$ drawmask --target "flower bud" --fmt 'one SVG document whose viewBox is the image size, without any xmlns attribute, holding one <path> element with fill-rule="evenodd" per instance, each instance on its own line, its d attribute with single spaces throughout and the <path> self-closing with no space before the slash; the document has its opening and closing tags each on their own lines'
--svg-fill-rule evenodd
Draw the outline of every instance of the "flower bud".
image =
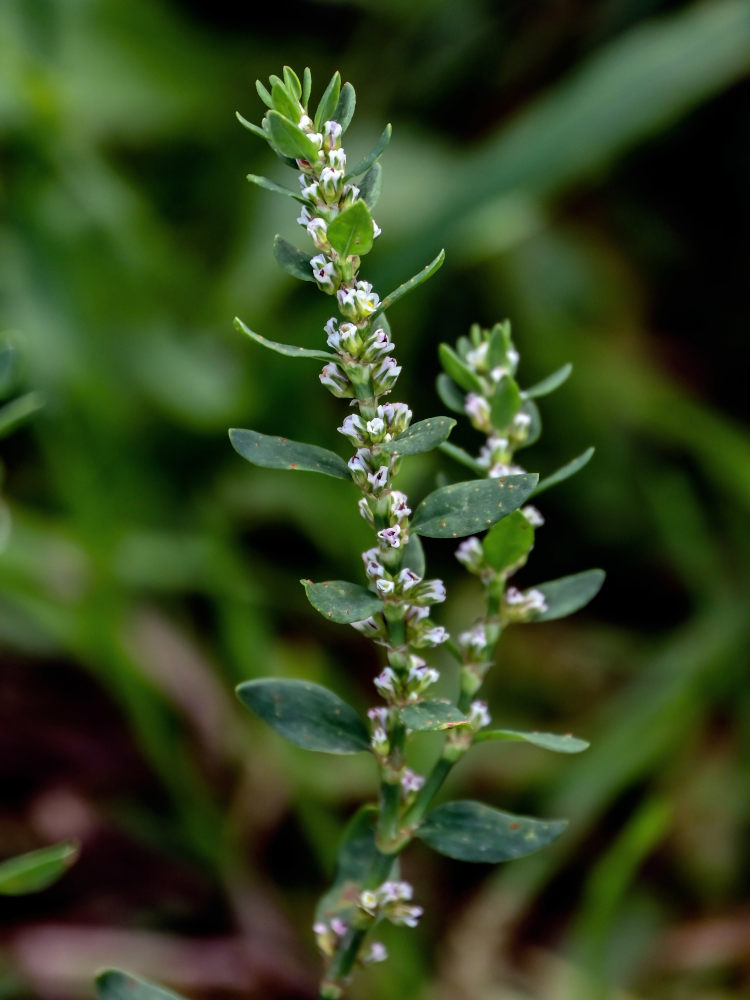
<svg viewBox="0 0 750 1000">
<path fill-rule="evenodd" d="M 338 366 L 333 362 L 329 362 L 322 370 L 319 376 L 321 383 L 328 388 L 334 396 L 341 398 L 352 398 L 355 394 L 348 379 Z"/>
<path fill-rule="evenodd" d="M 364 348 L 362 355 L 362 360 L 369 362 L 374 362 L 388 354 L 388 352 L 394 348 L 394 344 L 389 340 L 388 336 L 383 329 L 379 328 L 370 333 L 366 338 Z"/>
<path fill-rule="evenodd" d="M 344 150 L 340 148 L 328 151 L 327 162 L 329 167 L 334 170 L 345 174 L 346 166 L 346 154 Z"/>
<path fill-rule="evenodd" d="M 509 587 L 505 592 L 503 604 L 503 614 L 506 621 L 511 622 L 522 622 L 533 620 L 534 615 L 547 610 L 545 595 L 539 589 L 531 589 L 523 592 L 514 587 Z"/>
<path fill-rule="evenodd" d="M 373 367 L 372 376 L 372 382 L 374 393 L 380 395 L 390 391 L 395 384 L 402 370 L 393 357 L 387 357 Z"/>
<path fill-rule="evenodd" d="M 466 567 L 468 571 L 478 575 L 485 569 L 485 564 L 483 548 L 481 543 L 477 537 L 471 537 L 464 540 L 458 547 L 455 554 L 456 559 Z"/>
<path fill-rule="evenodd" d="M 488 432 L 492 429 L 490 405 L 485 398 L 475 393 L 469 393 L 466 397 L 464 407 L 465 411 L 469 417 L 473 426 L 478 430 Z"/>
<path fill-rule="evenodd" d="M 332 149 L 338 148 L 340 144 L 342 133 L 342 126 L 335 120 L 325 121 L 323 130 L 324 144 L 327 148 Z"/>
<path fill-rule="evenodd" d="M 320 250 L 328 250 L 330 246 L 327 236 L 327 224 L 323 218 L 317 216 L 311 218 L 306 228 L 316 247 Z"/>
<path fill-rule="evenodd" d="M 324 200 L 329 204 L 333 204 L 338 201 L 341 196 L 344 176 L 343 170 L 324 167 L 320 174 L 318 183 L 320 191 Z"/>
<path fill-rule="evenodd" d="M 491 720 L 488 710 L 487 702 L 476 700 L 471 702 L 467 718 L 473 730 L 476 731 L 489 725 Z"/>
<path fill-rule="evenodd" d="M 362 418 L 356 414 L 349 414 L 344 419 L 341 426 L 337 428 L 338 432 L 345 436 L 354 446 L 359 448 L 367 443 L 365 435 L 365 427 Z"/>
<path fill-rule="evenodd" d="M 367 478 L 371 486 L 372 492 L 376 494 L 386 488 L 388 484 L 390 471 L 388 466 L 380 466 L 376 472 L 368 474 Z"/>
<path fill-rule="evenodd" d="M 432 579 L 434 580 L 424 581 L 418 585 L 409 599 L 414 603 L 423 606 L 436 604 L 445 601 L 446 597 L 446 590 L 443 581 L 438 579 Z"/>
</svg>

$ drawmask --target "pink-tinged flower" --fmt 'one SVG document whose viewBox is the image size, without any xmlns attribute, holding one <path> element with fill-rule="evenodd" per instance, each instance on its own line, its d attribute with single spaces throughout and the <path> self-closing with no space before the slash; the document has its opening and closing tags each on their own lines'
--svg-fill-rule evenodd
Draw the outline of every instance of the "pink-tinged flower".
<svg viewBox="0 0 750 1000">
<path fill-rule="evenodd" d="M 366 443 L 364 432 L 365 429 L 363 419 L 357 414 L 349 414 L 344 419 L 341 426 L 336 429 L 344 436 L 356 447 L 360 447 Z"/>
<path fill-rule="evenodd" d="M 484 567 L 484 555 L 482 545 L 478 538 L 471 537 L 464 540 L 458 547 L 455 554 L 457 560 L 465 566 L 471 573 L 478 573 L 482 571 Z"/>
<path fill-rule="evenodd" d="M 423 581 L 415 590 L 411 600 L 422 605 L 430 605 L 443 602 L 446 598 L 446 590 L 443 581 L 438 579 L 433 580 Z"/>
<path fill-rule="evenodd" d="M 390 350 L 394 349 L 394 345 L 383 329 L 378 328 L 367 337 L 362 357 L 363 361 L 373 362 L 386 355 Z"/>
<path fill-rule="evenodd" d="M 323 129 L 324 140 L 331 148 L 335 148 L 340 142 L 342 134 L 342 126 L 337 121 L 332 120 L 324 122 L 324 131 Z"/>
<path fill-rule="evenodd" d="M 412 512 L 407 503 L 408 499 L 406 495 L 399 491 L 395 490 L 390 493 L 390 508 L 389 513 L 391 518 L 399 522 L 409 517 Z"/>
<path fill-rule="evenodd" d="M 323 218 L 317 216 L 310 219 L 306 227 L 308 233 L 318 249 L 323 250 L 327 249 L 329 245 L 327 237 L 327 224 Z"/>
<path fill-rule="evenodd" d="M 367 713 L 368 717 L 382 729 L 387 731 L 390 714 L 389 709 L 384 706 L 375 706 L 368 709 Z"/>
<path fill-rule="evenodd" d="M 427 647 L 439 645 L 448 640 L 449 634 L 443 626 L 433 626 L 423 632 L 419 638 L 417 645 L 421 647 L 427 646 Z"/>
<path fill-rule="evenodd" d="M 328 204 L 332 204 L 338 200 L 342 192 L 342 187 L 344 178 L 344 174 L 343 170 L 324 167 L 320 174 L 318 184 L 323 197 Z"/>
<path fill-rule="evenodd" d="M 380 695 L 385 699 L 392 698 L 397 695 L 399 685 L 397 676 L 391 667 L 385 667 L 378 676 L 376 676 L 373 682 Z"/>
<path fill-rule="evenodd" d="M 337 917 L 332 917 L 330 924 L 331 928 L 338 937 L 342 937 L 349 931 L 349 925 L 344 921 Z"/>
<path fill-rule="evenodd" d="M 398 525 L 378 531 L 376 536 L 392 548 L 396 549 L 401 546 L 401 527 Z"/>
<path fill-rule="evenodd" d="M 365 964 L 373 964 L 382 962 L 387 960 L 388 955 L 386 947 L 380 941 L 373 941 L 370 946 L 369 952 L 365 954 L 362 960 Z"/>
<path fill-rule="evenodd" d="M 385 576 L 385 569 L 379 559 L 379 551 L 377 547 L 372 547 L 362 553 L 362 558 L 365 565 L 365 570 L 366 574 L 370 580 L 375 580 Z"/>
<path fill-rule="evenodd" d="M 296 220 L 298 224 L 306 228 L 311 221 L 312 217 L 309 208 L 306 206 L 302 206 L 301 210 L 300 215 Z M 301 177 L 300 180 L 306 180 L 305 178 Z"/>
<path fill-rule="evenodd" d="M 404 795 L 409 795 L 415 793 L 421 789 L 425 782 L 425 778 L 421 775 L 408 768 L 405 768 L 401 778 L 401 787 Z"/>
<path fill-rule="evenodd" d="M 407 593 L 417 584 L 422 581 L 420 576 L 410 568 L 403 568 L 399 573 L 397 577 L 397 581 L 399 589 L 402 593 Z"/>
<path fill-rule="evenodd" d="M 386 466 L 380 466 L 376 472 L 368 474 L 368 479 L 371 485 L 373 492 L 377 492 L 382 490 L 388 485 L 389 475 L 389 468 Z"/>
<path fill-rule="evenodd" d="M 480 430 L 489 430 L 491 427 L 491 417 L 490 406 L 485 398 L 475 393 L 469 393 L 465 398 L 464 408 L 474 427 Z"/>
<path fill-rule="evenodd" d="M 350 398 L 354 395 L 351 384 L 346 376 L 338 367 L 335 363 L 331 362 L 324 366 L 319 376 L 321 383 L 332 392 L 332 394 L 340 398 Z"/>
<path fill-rule="evenodd" d="M 374 390 L 376 394 L 382 394 L 390 391 L 395 384 L 401 372 L 402 368 L 398 364 L 395 358 L 391 357 L 386 357 L 373 366 L 372 377 L 372 382 Z"/>
</svg>

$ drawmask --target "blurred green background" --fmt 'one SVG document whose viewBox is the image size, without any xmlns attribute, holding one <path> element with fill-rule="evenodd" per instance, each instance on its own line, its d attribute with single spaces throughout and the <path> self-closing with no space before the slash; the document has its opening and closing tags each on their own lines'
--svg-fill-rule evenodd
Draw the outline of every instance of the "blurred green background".
<svg viewBox="0 0 750 1000">
<path fill-rule="evenodd" d="M 594 443 L 598 453 L 583 473 L 542 497 L 547 523 L 522 582 L 529 584 L 601 564 L 610 577 L 597 602 L 571 620 L 509 631 L 487 692 L 496 722 L 574 732 L 594 744 L 581 758 L 558 758 L 528 746 L 482 747 L 460 766 L 452 789 L 516 811 L 571 818 L 570 830 L 552 850 L 500 869 L 460 865 L 415 846 L 403 865 L 428 913 L 420 929 L 388 938 L 395 960 L 355 981 L 356 1000 L 724 1000 L 750 995 L 749 817 L 750 693 L 747 682 L 750 476 L 747 375 L 750 4 L 737 0 L 683 4 L 666 0 L 423 0 L 289 1 L 254 11 L 222 0 L 3 0 L 0 4 L 0 322 L 25 358 L 20 388 L 42 390 L 47 406 L 1 446 L 13 534 L 0 559 L 0 858 L 71 836 L 82 841 L 81 860 L 54 889 L 0 905 L 0 998 L 90 998 L 94 969 L 118 964 L 195 997 L 312 998 L 318 969 L 309 934 L 313 901 L 328 879 L 342 822 L 374 787 L 370 761 L 309 755 L 285 745 L 234 703 L 233 684 L 268 672 L 323 681 L 364 709 L 377 656 L 356 633 L 326 624 L 306 604 L 297 578 L 356 578 L 367 533 L 344 484 L 252 469 L 228 447 L 227 425 L 247 426 L 345 450 L 335 431 L 343 406 L 320 389 L 316 367 L 264 353 L 231 329 L 235 313 L 271 339 L 318 345 L 331 303 L 277 269 L 270 250 L 275 231 L 299 239 L 292 205 L 245 184 L 247 171 L 283 178 L 284 168 L 232 118 L 235 108 L 256 122 L 262 113 L 252 83 L 287 64 L 312 67 L 316 95 L 337 66 L 356 87 L 359 105 L 346 147 L 355 158 L 393 121 L 377 220 L 385 231 L 364 270 L 383 294 L 446 247 L 447 265 L 390 316 L 404 373 L 399 390 L 420 418 L 442 411 L 433 389 L 438 342 L 511 316 L 527 385 L 571 359 L 574 377 L 542 406 L 546 434 L 526 457 L 529 469 L 547 473 Z M 455 597 L 443 623 L 465 629 L 475 613 L 475 593 L 443 542 L 427 553 Z M 410 464 L 403 480 L 415 496 L 429 489 L 447 460 L 433 456 Z"/>
</svg>

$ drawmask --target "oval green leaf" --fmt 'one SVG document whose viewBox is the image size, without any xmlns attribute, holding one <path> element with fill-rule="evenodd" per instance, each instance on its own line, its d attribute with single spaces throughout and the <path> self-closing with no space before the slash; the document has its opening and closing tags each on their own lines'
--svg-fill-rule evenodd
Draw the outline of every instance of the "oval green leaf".
<svg viewBox="0 0 750 1000">
<path fill-rule="evenodd" d="M 411 291 L 436 273 L 443 264 L 445 257 L 444 248 L 430 264 L 426 265 L 422 270 L 385 297 L 382 301 L 378 309 L 373 313 L 372 318 L 389 308 Z"/>
<path fill-rule="evenodd" d="M 507 475 L 499 479 L 490 479 L 462 482 L 443 487 L 435 491 L 422 501 L 417 508 L 411 526 L 413 531 L 423 536 L 437 538 L 452 538 L 463 537 L 486 529 L 523 504 L 538 481 L 536 474 Z"/>
<path fill-rule="evenodd" d="M 533 493 L 536 495 L 564 481 L 572 476 L 586 466 L 592 457 L 595 450 L 593 447 L 589 447 L 585 452 L 578 456 L 549 476 L 541 480 Z"/>
<path fill-rule="evenodd" d="M 523 392 L 526 398 L 536 398 L 544 396 L 554 391 L 566 381 L 572 372 L 573 368 L 572 364 L 567 363 L 549 376 Z"/>
<path fill-rule="evenodd" d="M 383 602 L 370 591 L 357 584 L 338 580 L 316 583 L 304 579 L 300 581 L 312 606 L 324 617 L 336 623 L 348 623 L 360 621 L 380 612 L 383 608 Z"/>
<path fill-rule="evenodd" d="M 241 683 L 236 690 L 239 700 L 283 737 L 295 745 L 309 750 L 339 754 L 349 754 L 368 750 L 370 746 L 368 730 L 354 709 L 333 692 L 322 686 L 308 681 L 289 679 L 262 678 Z"/>
<path fill-rule="evenodd" d="M 361 180 L 359 185 L 360 191 L 359 197 L 364 201 L 370 210 L 374 209 L 379 199 L 382 186 L 382 168 L 379 163 L 375 163 L 367 172 Z"/>
<path fill-rule="evenodd" d="M 465 395 L 456 385 L 449 375 L 443 372 L 437 376 L 436 387 L 439 396 L 441 400 L 448 408 L 465 416 Z"/>
<path fill-rule="evenodd" d="M 96 978 L 96 989 L 99 1000 L 184 1000 L 181 996 L 149 981 L 117 969 L 111 969 L 101 972 Z"/>
<path fill-rule="evenodd" d="M 473 372 L 447 343 L 441 343 L 438 348 L 439 358 L 443 367 L 452 380 L 466 392 L 471 392 L 483 394 L 483 388 L 482 383 L 478 376 Z"/>
<path fill-rule="evenodd" d="M 356 103 L 356 97 L 355 90 L 351 83 L 346 82 L 343 86 L 338 101 L 337 105 L 333 113 L 333 119 L 341 125 L 343 133 L 347 131 L 354 114 Z"/>
<path fill-rule="evenodd" d="M 286 357 L 299 357 L 329 361 L 338 359 L 335 354 L 320 350 L 308 349 L 295 345 L 289 345 L 272 341 L 253 331 L 240 319 L 236 317 L 233 324 L 237 330 L 245 334 L 261 346 Z"/>
<path fill-rule="evenodd" d="M 315 445 L 292 441 L 286 438 L 261 434 L 252 430 L 232 428 L 229 432 L 230 441 L 237 452 L 248 461 L 257 466 L 270 468 L 317 472 L 336 478 L 348 480 L 351 478 L 349 468 L 342 458 L 333 452 Z"/>
<path fill-rule="evenodd" d="M 437 416 L 422 420 L 412 425 L 400 435 L 390 442 L 380 445 L 381 449 L 397 456 L 409 456 L 429 452 L 446 440 L 456 423 L 454 419 L 443 416 Z"/>
<path fill-rule="evenodd" d="M 462 861 L 497 863 L 516 859 L 532 853 L 549 844 L 561 834 L 567 825 L 566 820 L 543 820 L 506 813 L 475 801 L 455 801 L 440 806 L 429 814 L 416 835 L 442 854 Z"/>
<path fill-rule="evenodd" d="M 311 265 L 311 255 L 295 247 L 280 235 L 276 235 L 273 244 L 273 254 L 279 264 L 288 274 L 301 280 L 313 282 L 315 279 Z"/>
<path fill-rule="evenodd" d="M 304 199 L 295 191 L 259 175 L 248 174 L 246 179 L 250 182 L 266 190 L 292 198 L 300 202 L 304 202 Z"/>
<path fill-rule="evenodd" d="M 365 173 L 378 161 L 388 144 L 390 140 L 392 132 L 392 127 L 390 123 L 385 126 L 378 141 L 371 151 L 366 155 L 357 164 L 348 174 L 348 178 L 355 177 Z"/>
<path fill-rule="evenodd" d="M 524 514 L 517 510 L 495 524 L 483 540 L 483 549 L 486 562 L 496 571 L 501 572 L 515 565 L 527 555 L 534 543 L 534 529 Z"/>
<path fill-rule="evenodd" d="M 350 255 L 364 256 L 372 249 L 374 230 L 373 223 L 368 207 L 362 199 L 358 199 L 350 207 L 339 214 L 329 225 L 327 229 L 327 237 L 332 247 L 343 257 Z"/>
<path fill-rule="evenodd" d="M 321 132 L 326 121 L 333 120 L 334 113 L 338 104 L 341 88 L 341 78 L 338 69 L 334 73 L 327 87 L 318 104 L 314 117 L 315 131 Z"/>
<path fill-rule="evenodd" d="M 602 587 L 605 577 L 604 571 L 600 569 L 593 569 L 539 585 L 534 588 L 544 593 L 547 611 L 534 613 L 530 621 L 547 621 L 563 618 L 581 609 L 593 599 Z"/>
<path fill-rule="evenodd" d="M 317 161 L 318 149 L 308 136 L 291 121 L 275 110 L 269 110 L 264 118 L 269 138 L 275 149 L 281 154 L 294 160 L 301 159 L 313 162 Z"/>
<path fill-rule="evenodd" d="M 519 387 L 512 377 L 508 376 L 502 378 L 496 387 L 490 402 L 490 414 L 492 425 L 496 430 L 503 431 L 508 427 L 522 406 L 522 401 Z"/>
<path fill-rule="evenodd" d="M 401 720 L 406 727 L 415 731 L 441 731 L 467 725 L 468 721 L 465 715 L 451 702 L 440 700 L 424 701 L 404 706 L 399 712 Z"/>
<path fill-rule="evenodd" d="M 75 861 L 79 852 L 78 845 L 72 842 L 64 842 L 22 854 L 0 862 L 0 895 L 20 895 L 41 891 L 60 878 Z"/>
<path fill-rule="evenodd" d="M 296 102 L 287 90 L 286 86 L 277 80 L 272 87 L 271 94 L 274 108 L 284 117 L 293 123 L 300 120 L 300 110 Z"/>
<path fill-rule="evenodd" d="M 482 730 L 475 735 L 474 742 L 496 741 L 519 742 L 526 742 L 541 748 L 560 753 L 573 754 L 582 752 L 589 747 L 589 743 L 570 734 L 557 734 L 541 732 L 526 732 L 504 729 L 502 730 Z"/>
<path fill-rule="evenodd" d="M 424 550 L 420 539 L 417 534 L 411 533 L 407 542 L 403 549 L 402 566 L 411 570 L 421 577 L 425 577 L 426 567 L 426 563 Z"/>
</svg>

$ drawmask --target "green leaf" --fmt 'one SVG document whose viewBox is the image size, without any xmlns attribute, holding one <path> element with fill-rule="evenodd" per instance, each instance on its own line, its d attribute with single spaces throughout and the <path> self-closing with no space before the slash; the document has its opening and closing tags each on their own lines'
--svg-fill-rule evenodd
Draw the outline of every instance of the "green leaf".
<svg viewBox="0 0 750 1000">
<path fill-rule="evenodd" d="M 360 256 L 367 254 L 372 248 L 374 232 L 373 223 L 368 207 L 363 200 L 359 199 L 342 212 L 328 225 L 327 232 L 328 239 L 332 247 L 343 257 L 353 254 Z"/>
<path fill-rule="evenodd" d="M 483 549 L 486 562 L 496 571 L 501 572 L 515 566 L 526 557 L 534 543 L 534 528 L 520 510 L 516 510 L 494 525 L 483 540 Z"/>
<path fill-rule="evenodd" d="M 544 594 L 547 607 L 547 611 L 534 613 L 531 621 L 547 621 L 563 618 L 581 609 L 593 599 L 601 588 L 606 575 L 602 569 L 592 569 L 580 573 L 545 583 L 534 587 Z"/>
<path fill-rule="evenodd" d="M 334 113 L 337 107 L 340 94 L 341 84 L 340 72 L 335 71 L 317 107 L 314 118 L 315 132 L 322 132 L 323 128 L 325 122 L 333 119 Z"/>
<path fill-rule="evenodd" d="M 504 376 L 496 386 L 490 404 L 490 418 L 494 428 L 501 431 L 505 430 L 511 423 L 514 417 L 522 407 L 522 400 L 520 390 L 514 379 L 509 376 Z"/>
<path fill-rule="evenodd" d="M 294 101 L 288 92 L 284 84 L 279 81 L 273 84 L 271 92 L 273 103 L 273 108 L 277 111 L 285 118 L 294 124 L 298 122 L 300 118 L 300 111 L 296 101 Z"/>
<path fill-rule="evenodd" d="M 318 583 L 304 579 L 300 581 L 312 606 L 324 617 L 336 623 L 348 623 L 361 621 L 383 610 L 383 603 L 375 594 L 360 585 L 343 581 L 329 581 Z"/>
<path fill-rule="evenodd" d="M 570 734 L 557 734 L 541 732 L 525 732 L 503 729 L 505 730 L 482 730 L 475 735 L 474 742 L 494 741 L 527 742 L 541 748 L 560 753 L 572 754 L 579 753 L 587 749 L 590 744 L 586 741 L 575 737 Z"/>
<path fill-rule="evenodd" d="M 184 1000 L 181 996 L 149 981 L 117 969 L 107 969 L 96 976 L 96 989 L 99 1000 Z"/>
<path fill-rule="evenodd" d="M 319 901 L 315 913 L 315 920 L 330 922 L 331 918 L 337 916 L 349 923 L 357 910 L 357 899 L 379 856 L 376 845 L 375 834 L 378 811 L 374 805 L 366 805 L 361 807 L 348 824 L 343 834 L 337 858 L 335 875 L 332 886 Z M 398 870 L 398 859 L 393 864 L 389 877 L 395 877 L 393 872 Z"/>
<path fill-rule="evenodd" d="M 415 731 L 442 731 L 468 725 L 468 721 L 465 715 L 459 710 L 457 706 L 448 701 L 438 700 L 424 701 L 404 706 L 399 712 L 402 723 L 408 728 Z"/>
<path fill-rule="evenodd" d="M 487 470 L 482 467 L 470 454 L 463 449 L 449 442 L 445 442 L 439 446 L 440 450 L 468 468 L 478 477 L 485 478 Z"/>
<path fill-rule="evenodd" d="M 318 149 L 305 133 L 288 119 L 275 110 L 270 110 L 266 115 L 264 119 L 268 131 L 268 135 L 274 147 L 279 153 L 292 159 L 302 159 L 309 161 L 316 162 Z"/>
<path fill-rule="evenodd" d="M 452 418 L 438 416 L 425 419 L 414 424 L 392 441 L 380 445 L 381 449 L 398 456 L 421 454 L 433 450 L 448 437 L 456 423 Z"/>
<path fill-rule="evenodd" d="M 359 197 L 367 204 L 368 208 L 372 210 L 375 206 L 380 196 L 382 184 L 382 168 L 379 163 L 375 163 L 367 172 L 362 179 L 359 185 L 360 191 Z"/>
<path fill-rule="evenodd" d="M 567 363 L 549 376 L 524 391 L 524 396 L 528 398 L 538 398 L 549 394 L 562 385 L 568 378 L 572 372 L 573 368 L 572 364 Z"/>
<path fill-rule="evenodd" d="M 449 375 L 443 372 L 437 376 L 436 383 L 436 388 L 441 400 L 448 408 L 465 416 L 466 416 L 465 405 L 465 394 L 461 392 Z"/>
<path fill-rule="evenodd" d="M 4 437 L 39 410 L 43 408 L 45 401 L 44 396 L 39 391 L 33 390 L 3 405 L 0 409 L 0 437 Z"/>
<path fill-rule="evenodd" d="M 357 164 L 348 174 L 348 178 L 355 177 L 365 173 L 378 161 L 388 144 L 390 140 L 392 132 L 392 127 L 390 123 L 385 126 L 378 141 L 371 151 L 365 156 Z"/>
<path fill-rule="evenodd" d="M 301 280 L 314 282 L 315 280 L 312 268 L 310 264 L 311 256 L 303 251 L 296 248 L 280 235 L 276 235 L 273 244 L 273 254 L 279 264 L 288 274 Z"/>
<path fill-rule="evenodd" d="M 268 141 L 268 136 L 263 129 L 243 117 L 239 112 L 235 112 L 235 115 L 238 121 L 248 130 L 266 142 Z"/>
<path fill-rule="evenodd" d="M 283 66 L 283 74 L 286 87 L 289 93 L 294 99 L 298 101 L 302 95 L 302 86 L 296 74 L 292 68 L 288 66 Z"/>
<path fill-rule="evenodd" d="M 487 356 L 489 370 L 506 363 L 507 355 L 508 351 L 512 345 L 511 336 L 511 330 L 510 321 L 506 321 L 495 324 L 490 335 Z"/>
<path fill-rule="evenodd" d="M 347 131 L 354 114 L 356 103 L 356 95 L 353 86 L 348 82 L 343 85 L 336 108 L 333 115 L 333 119 L 341 125 L 343 133 Z"/>
<path fill-rule="evenodd" d="M 310 96 L 312 83 L 310 67 L 305 67 L 303 74 L 302 89 L 301 102 L 304 107 L 307 108 Z"/>
<path fill-rule="evenodd" d="M 420 272 L 407 281 L 402 284 L 383 299 L 378 309 L 373 313 L 372 318 L 389 308 L 411 291 L 436 273 L 443 264 L 445 257 L 445 251 L 442 249 L 432 262 L 424 267 Z"/>
<path fill-rule="evenodd" d="M 246 179 L 250 182 L 264 189 L 290 197 L 300 202 L 304 202 L 304 199 L 295 191 L 262 176 L 252 174 L 248 174 Z"/>
<path fill-rule="evenodd" d="M 338 359 L 335 354 L 321 350 L 303 348 L 296 345 L 289 345 L 272 341 L 256 333 L 246 326 L 242 320 L 236 317 L 233 324 L 237 330 L 245 334 L 262 346 L 283 356 L 307 358 L 329 361 Z"/>
<path fill-rule="evenodd" d="M 273 729 L 294 745 L 313 751 L 346 754 L 361 752 L 370 749 L 369 732 L 356 711 L 336 694 L 323 686 L 307 681 L 282 678 L 261 678 L 241 683 L 235 690 L 239 699 Z"/>
<path fill-rule="evenodd" d="M 421 541 L 418 535 L 414 533 L 410 533 L 408 541 L 403 550 L 402 564 L 404 568 L 410 569 L 421 577 L 425 577 L 426 567 L 426 563 L 424 551 Z"/>
<path fill-rule="evenodd" d="M 442 487 L 431 494 L 417 507 L 411 526 L 412 531 L 424 536 L 438 538 L 451 538 L 462 537 L 484 530 L 523 504 L 538 481 L 536 474 L 507 475 L 499 479 L 490 479 L 462 482 Z"/>
<path fill-rule="evenodd" d="M 17 366 L 16 349 L 11 343 L 5 343 L 0 348 L 0 398 L 4 398 L 11 393 L 17 373 L 16 370 Z"/>
<path fill-rule="evenodd" d="M 64 842 L 22 854 L 0 862 L 0 895 L 20 895 L 37 892 L 44 889 L 60 878 L 75 861 L 79 852 L 78 845 L 72 842 Z"/>
<path fill-rule="evenodd" d="M 519 449 L 528 447 L 534 444 L 538 440 L 541 435 L 542 428 L 541 417 L 537 405 L 530 399 L 525 399 L 521 408 L 521 412 L 528 414 L 531 418 L 531 422 L 528 427 L 528 434 L 526 439 L 519 445 Z"/>
<path fill-rule="evenodd" d="M 578 456 L 549 476 L 541 480 L 535 490 L 533 495 L 537 495 L 547 489 L 560 483 L 571 477 L 586 465 L 590 460 L 594 453 L 595 449 L 591 446 L 585 452 Z"/>
<path fill-rule="evenodd" d="M 483 394 L 483 385 L 479 378 L 464 362 L 447 343 L 441 343 L 438 349 L 439 359 L 445 371 L 455 383 L 467 392 Z"/>
<path fill-rule="evenodd" d="M 429 814 L 416 835 L 440 853 L 462 861 L 496 863 L 511 860 L 528 855 L 549 844 L 561 834 L 567 825 L 565 820 L 543 820 L 506 813 L 475 801 L 454 801 L 440 806 Z"/>
<path fill-rule="evenodd" d="M 318 472 L 335 478 L 351 480 L 350 470 L 342 458 L 333 452 L 315 445 L 292 441 L 282 437 L 265 435 L 252 430 L 232 428 L 229 432 L 230 441 L 237 452 L 248 461 L 257 466 L 268 468 Z"/>
<path fill-rule="evenodd" d="M 262 82 L 258 79 L 255 83 L 257 93 L 263 102 L 269 109 L 273 109 L 273 100 L 270 93 Z"/>
</svg>

